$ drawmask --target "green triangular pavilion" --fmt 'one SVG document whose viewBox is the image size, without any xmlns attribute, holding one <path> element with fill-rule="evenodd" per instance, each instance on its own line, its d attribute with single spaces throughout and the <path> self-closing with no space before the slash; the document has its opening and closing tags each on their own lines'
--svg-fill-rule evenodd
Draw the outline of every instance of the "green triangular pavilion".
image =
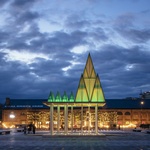
<svg viewBox="0 0 150 150">
<path fill-rule="evenodd" d="M 83 73 L 83 74 L 80 79 L 79 84 L 76 95 L 75 102 L 105 102 L 105 100 L 103 90 L 101 86 L 100 80 L 98 76 L 95 71 L 94 66 L 90 55 L 89 53 L 86 63 Z"/>
</svg>

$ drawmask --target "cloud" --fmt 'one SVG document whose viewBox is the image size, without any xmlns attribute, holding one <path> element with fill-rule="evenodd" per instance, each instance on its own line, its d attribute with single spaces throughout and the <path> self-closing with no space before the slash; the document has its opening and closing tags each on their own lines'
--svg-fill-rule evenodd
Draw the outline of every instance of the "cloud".
<svg viewBox="0 0 150 150">
<path fill-rule="evenodd" d="M 0 2 L 0 6 L 2 6 L 6 4 L 8 2 L 5 0 L 1 0 Z"/>
<path fill-rule="evenodd" d="M 24 0 L 13 0 L 9 1 L 0 1 L 1 10 L 0 21 L 0 89 L 1 99 L 10 96 L 10 98 L 47 98 L 50 90 L 54 92 L 60 91 L 60 93 L 73 91 L 75 95 L 78 86 L 79 80 L 84 68 L 88 54 L 90 51 L 96 71 L 99 74 L 105 94 L 106 98 L 122 98 L 132 96 L 137 96 L 140 90 L 147 90 L 150 88 L 148 83 L 150 79 L 149 74 L 150 63 L 149 62 L 150 55 L 149 50 L 149 41 L 150 37 L 149 24 L 149 9 L 147 5 L 145 5 L 148 1 L 143 3 L 142 1 L 134 2 L 127 1 L 123 4 L 130 4 L 130 7 L 122 6 L 122 2 L 118 1 L 85 1 L 52 1 L 48 6 L 47 4 L 48 0 L 39 1 L 35 0 L 30 1 Z M 108 4 L 112 8 L 107 12 Z"/>
<path fill-rule="evenodd" d="M 114 27 L 117 28 L 121 28 L 122 29 L 128 27 L 132 27 L 134 23 L 135 19 L 135 15 L 132 13 L 125 13 L 127 14 L 123 14 L 119 16 L 118 16 L 114 22 Z"/>
<path fill-rule="evenodd" d="M 35 0 L 30 1 L 24 0 L 13 0 L 13 3 L 12 1 L 11 6 L 15 8 L 16 9 L 25 9 L 33 6 L 33 4 L 37 1 Z"/>
<path fill-rule="evenodd" d="M 144 43 L 149 41 L 150 39 L 150 29 L 140 29 L 142 30 L 134 29 L 129 29 L 121 30 L 119 29 L 118 31 L 121 35 L 127 39 L 134 41 L 132 42 L 140 43 Z"/>
<path fill-rule="evenodd" d="M 37 58 L 49 59 L 48 56 L 45 55 L 40 53 L 33 53 L 25 51 L 19 51 L 21 52 L 17 51 L 13 50 L 14 51 L 10 50 L 12 51 L 5 49 L 7 50 L 3 50 L 4 53 L 5 51 L 5 55 L 3 59 L 5 59 L 6 62 L 11 61 L 18 61 L 23 62 L 27 64 L 31 64 L 29 63 L 36 61 Z"/>
<path fill-rule="evenodd" d="M 66 17 L 68 18 L 65 20 L 65 26 L 71 30 L 76 29 L 80 29 L 78 28 L 82 29 L 86 28 L 90 26 L 91 26 L 91 25 L 90 21 L 85 19 L 80 16 L 80 14 L 72 14 Z"/>
<path fill-rule="evenodd" d="M 28 22 L 29 23 L 38 18 L 39 18 L 39 14 L 37 12 L 33 12 L 29 11 L 27 12 L 22 13 L 19 17 L 18 15 L 18 18 L 16 20 L 17 23 L 24 23 Z"/>
<path fill-rule="evenodd" d="M 85 45 L 80 45 L 75 47 L 70 51 L 77 54 L 82 54 L 88 51 L 89 49 L 89 47 Z"/>
<path fill-rule="evenodd" d="M 147 84 L 149 79 L 150 79 L 149 74 L 148 68 L 150 67 L 149 59 L 150 55 L 150 51 L 144 51 L 139 47 L 133 47 L 130 49 L 126 49 L 122 47 L 118 47 L 114 45 L 110 46 L 111 45 L 107 45 L 103 47 L 101 51 L 97 52 L 96 51 L 96 55 L 92 54 L 94 55 L 94 65 L 96 62 L 95 70 L 96 68 L 97 72 L 100 76 L 101 81 L 107 98 L 107 95 L 112 95 L 109 97 L 116 97 L 120 95 L 124 95 L 124 97 L 131 96 L 138 94 L 138 93 L 142 87 Z M 150 87 L 149 83 L 146 87 Z M 116 92 L 120 90 L 120 93 Z"/>
</svg>

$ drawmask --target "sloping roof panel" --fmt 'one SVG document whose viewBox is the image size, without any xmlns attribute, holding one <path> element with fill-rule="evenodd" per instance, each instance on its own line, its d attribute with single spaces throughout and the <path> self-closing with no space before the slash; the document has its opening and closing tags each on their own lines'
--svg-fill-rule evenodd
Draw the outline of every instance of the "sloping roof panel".
<svg viewBox="0 0 150 150">
<path fill-rule="evenodd" d="M 147 99 L 143 100 L 138 99 L 134 100 L 130 99 L 106 99 L 106 103 L 105 108 L 108 109 L 138 109 L 142 108 L 149 109 L 150 107 L 150 100 Z M 141 101 L 144 101 L 144 104 L 142 105 L 141 106 Z"/>
<path fill-rule="evenodd" d="M 103 107 L 106 109 L 142 109 L 140 108 L 145 109 L 150 109 L 150 99 L 141 100 L 139 99 L 134 100 L 130 99 L 106 99 L 106 105 Z M 33 108 L 50 108 L 42 103 L 47 101 L 47 99 L 10 99 L 10 105 L 8 107 L 5 105 L 4 104 L 4 108 L 24 108 L 28 107 Z M 141 101 L 144 101 L 144 104 L 142 105 L 141 106 Z"/>
<path fill-rule="evenodd" d="M 48 100 L 46 99 L 10 99 L 10 105 L 4 105 L 4 108 L 48 108 L 48 106 L 47 106 L 42 103 Z"/>
</svg>

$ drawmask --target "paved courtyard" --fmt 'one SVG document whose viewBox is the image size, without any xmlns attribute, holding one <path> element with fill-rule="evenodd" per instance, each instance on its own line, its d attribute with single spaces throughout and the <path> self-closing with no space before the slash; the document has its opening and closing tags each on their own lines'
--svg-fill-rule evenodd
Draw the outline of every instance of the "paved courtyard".
<svg viewBox="0 0 150 150">
<path fill-rule="evenodd" d="M 51 137 L 48 132 L 42 132 L 38 131 L 35 135 L 31 134 L 27 135 L 25 135 L 21 132 L 15 133 L 17 132 L 11 132 L 11 134 L 5 135 L 0 135 L 0 150 L 150 150 L 150 134 L 147 134 L 143 132 L 140 133 L 136 132 L 128 131 L 124 132 L 120 131 L 118 132 L 114 131 L 112 132 L 108 132 L 102 131 L 106 135 L 104 136 L 85 136 L 81 137 L 77 136 L 65 136 L 67 137 L 57 136 Z"/>
</svg>

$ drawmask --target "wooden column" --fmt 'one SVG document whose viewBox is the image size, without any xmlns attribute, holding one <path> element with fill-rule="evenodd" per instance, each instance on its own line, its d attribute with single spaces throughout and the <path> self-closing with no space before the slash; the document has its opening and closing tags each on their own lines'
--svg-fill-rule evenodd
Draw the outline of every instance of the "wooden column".
<svg viewBox="0 0 150 150">
<path fill-rule="evenodd" d="M 88 119 L 88 134 L 90 131 L 90 118 L 91 120 L 90 115 L 90 106 L 88 104 L 88 110 L 89 114 Z"/>
<path fill-rule="evenodd" d="M 64 113 L 65 117 L 65 134 L 68 134 L 68 104 L 66 104 L 64 108 L 64 112 L 65 111 Z"/>
<path fill-rule="evenodd" d="M 73 133 L 73 106 L 71 106 L 71 133 Z"/>
<path fill-rule="evenodd" d="M 83 104 L 81 107 L 81 134 L 83 134 Z"/>
<path fill-rule="evenodd" d="M 51 104 L 50 107 L 50 132 L 52 136 L 53 134 L 53 104 Z"/>
<path fill-rule="evenodd" d="M 98 134 L 98 106 L 96 104 L 95 109 L 95 134 Z"/>
<path fill-rule="evenodd" d="M 57 131 L 59 134 L 60 130 L 60 106 L 58 104 L 57 109 Z"/>
</svg>

